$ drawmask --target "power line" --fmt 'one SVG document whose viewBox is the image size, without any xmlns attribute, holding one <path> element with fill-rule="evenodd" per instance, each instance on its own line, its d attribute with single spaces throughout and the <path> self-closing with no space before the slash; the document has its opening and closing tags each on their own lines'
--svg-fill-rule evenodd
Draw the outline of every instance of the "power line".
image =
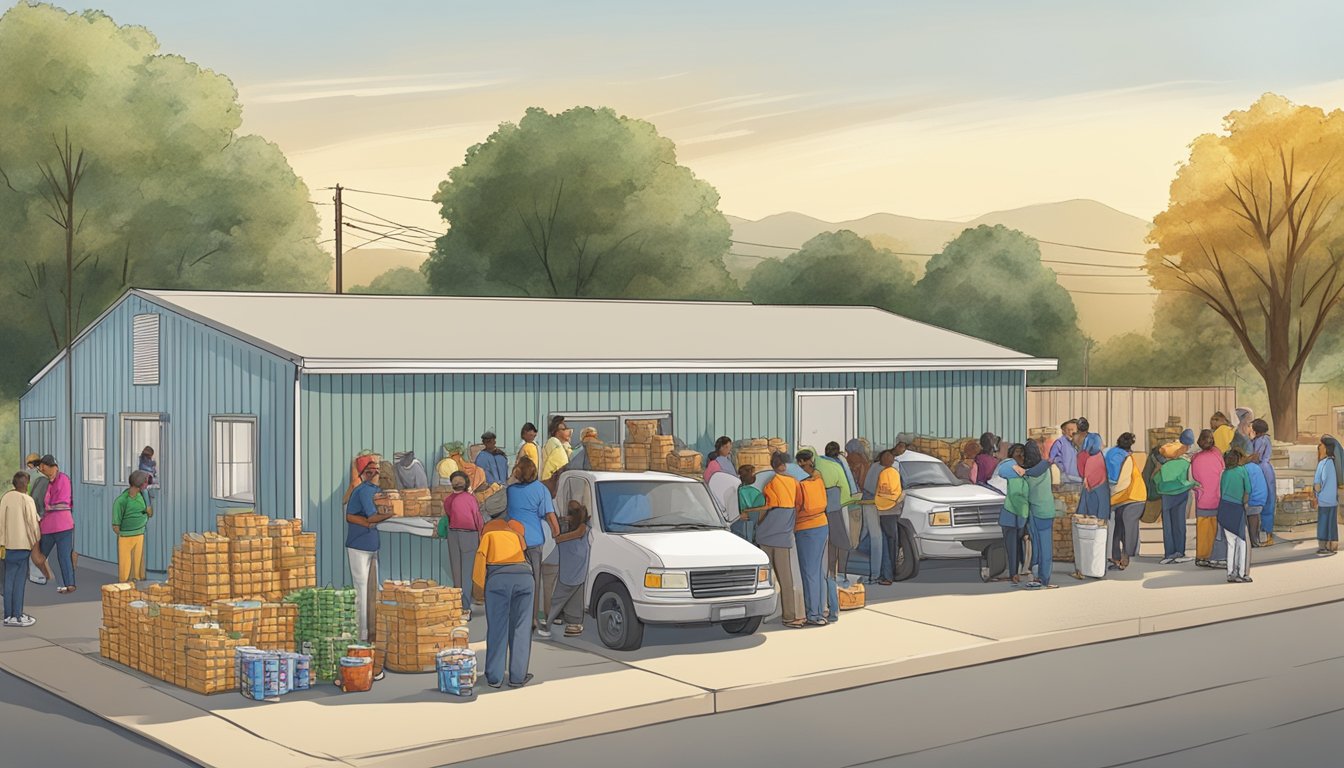
<svg viewBox="0 0 1344 768">
<path fill-rule="evenodd" d="M 1042 240 L 1037 238 L 1032 238 L 1037 240 L 1037 242 L 1047 244 L 1098 252 L 1126 255 L 1146 256 L 1148 253 L 1106 249 L 1081 245 Z"/>
<path fill-rule="evenodd" d="M 442 233 L 416 226 L 403 224 L 347 203 L 345 207 L 359 212 L 372 217 L 386 223 L 409 230 L 414 230 L 438 238 Z"/>
<path fill-rule="evenodd" d="M 1135 265 L 1121 265 L 1048 259 L 1041 259 L 1043 263 L 1118 269 L 1144 269 L 1144 267 Z M 1042 243 L 1102 252 L 1130 255 L 1147 255 L 1136 252 L 1118 251 L 1050 241 L 1037 240 Z M 794 247 L 729 239 L 733 244 L 785 250 L 796 252 L 801 250 L 801 246 Z M 923 258 L 931 258 L 940 254 L 893 251 L 888 251 L 896 255 Z M 749 258 L 769 258 L 752 255 L 741 254 L 734 254 Z"/>
<path fill-rule="evenodd" d="M 369 242 L 374 242 L 386 239 L 408 245 L 426 247 L 422 243 L 401 239 L 391 234 L 380 233 L 375 230 L 368 229 L 351 223 L 346 223 L 345 226 L 349 228 L 373 234 L 380 235 Z"/>
<path fill-rule="evenodd" d="M 397 198 L 423 202 L 434 203 L 435 201 L 431 199 L 390 193 L 373 191 L 356 189 L 344 187 L 344 191 L 381 196 Z"/>
<path fill-rule="evenodd" d="M 437 239 L 426 235 L 422 235 L 417 232 L 404 227 L 397 226 L 391 227 L 387 225 L 347 216 L 344 220 L 348 222 L 355 222 L 369 226 L 380 228 L 377 233 L 382 234 L 396 235 L 409 238 L 420 239 L 431 241 Z"/>
<path fill-rule="evenodd" d="M 1082 273 L 1060 272 L 1055 272 L 1056 277 L 1083 277 L 1106 278 L 1126 278 L 1130 279 L 1139 278 L 1149 278 L 1148 274 L 1096 274 Z"/>
<path fill-rule="evenodd" d="M 1099 291 L 1075 290 L 1065 288 L 1071 294 L 1101 295 L 1106 296 L 1156 296 L 1161 294 L 1158 292 L 1113 292 Z"/>
<path fill-rule="evenodd" d="M 1058 260 L 1042 259 L 1042 263 L 1058 264 L 1074 266 L 1082 266 L 1102 268 L 1123 269 L 1141 270 L 1146 269 L 1142 266 L 1134 265 L 1124 265 L 1102 264 L 1087 262 L 1081 262 Z"/>
</svg>

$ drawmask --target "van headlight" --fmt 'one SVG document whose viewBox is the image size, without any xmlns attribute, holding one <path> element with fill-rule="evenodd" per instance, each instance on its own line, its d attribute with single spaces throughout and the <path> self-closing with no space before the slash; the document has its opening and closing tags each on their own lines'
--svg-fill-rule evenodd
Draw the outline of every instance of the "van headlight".
<svg viewBox="0 0 1344 768">
<path fill-rule="evenodd" d="M 951 526 L 951 510 L 932 512 L 929 517 L 929 524 L 932 526 Z"/>
<path fill-rule="evenodd" d="M 688 572 L 676 570 L 647 569 L 644 581 L 644 587 L 652 589 L 673 589 L 682 590 L 689 589 L 689 581 Z"/>
<path fill-rule="evenodd" d="M 770 583 L 770 567 L 759 567 L 757 576 L 758 578 L 758 585 L 768 586 Z"/>
</svg>

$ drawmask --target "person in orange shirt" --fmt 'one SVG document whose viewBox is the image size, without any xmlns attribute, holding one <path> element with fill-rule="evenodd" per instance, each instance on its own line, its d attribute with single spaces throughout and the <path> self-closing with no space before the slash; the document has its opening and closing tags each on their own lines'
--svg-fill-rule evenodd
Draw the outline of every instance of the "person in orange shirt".
<svg viewBox="0 0 1344 768">
<path fill-rule="evenodd" d="M 800 483 L 801 495 L 801 504 L 796 516 L 794 528 L 802 586 L 806 623 L 812 626 L 826 626 L 828 622 L 823 614 L 826 609 L 825 573 L 824 569 L 826 545 L 829 532 L 826 514 L 827 504 L 825 483 L 821 473 L 817 470 L 815 453 L 805 449 L 796 455 L 797 465 L 810 476 Z"/>
<path fill-rule="evenodd" d="M 788 474 L 789 456 L 781 452 L 775 452 L 771 459 L 771 467 L 775 474 L 764 487 L 765 507 L 757 523 L 756 543 L 768 557 L 780 595 L 781 619 L 784 627 L 799 628 L 805 626 L 802 601 L 793 583 L 793 551 L 795 543 L 795 524 L 803 504 L 803 491 L 798 480 Z"/>
<path fill-rule="evenodd" d="M 506 681 L 511 688 L 518 688 L 527 684 L 533 677 L 529 672 L 532 618 L 534 614 L 534 581 L 532 569 L 526 556 L 525 528 L 520 522 L 506 516 L 485 525 L 481 534 L 472 575 L 473 598 L 477 604 L 484 601 L 487 624 L 485 672 L 487 684 L 493 688 L 501 688 Z"/>
</svg>

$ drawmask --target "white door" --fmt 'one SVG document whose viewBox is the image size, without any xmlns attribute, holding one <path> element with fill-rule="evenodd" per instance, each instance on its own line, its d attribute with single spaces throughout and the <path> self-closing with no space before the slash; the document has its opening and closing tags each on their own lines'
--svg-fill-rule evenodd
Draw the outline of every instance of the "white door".
<svg viewBox="0 0 1344 768">
<path fill-rule="evenodd" d="M 795 448 L 810 446 L 822 452 L 828 442 L 836 442 L 843 448 L 846 442 L 856 436 L 856 392 L 852 391 L 795 392 Z"/>
</svg>

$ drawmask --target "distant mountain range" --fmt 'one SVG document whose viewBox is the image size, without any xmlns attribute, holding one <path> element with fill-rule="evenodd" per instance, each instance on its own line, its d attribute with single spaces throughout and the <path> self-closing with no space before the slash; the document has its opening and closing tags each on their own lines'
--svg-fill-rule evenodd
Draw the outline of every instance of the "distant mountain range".
<svg viewBox="0 0 1344 768">
<path fill-rule="evenodd" d="M 791 211 L 753 221 L 728 215 L 735 242 L 728 260 L 729 271 L 742 283 L 763 258 L 785 258 L 791 251 L 771 246 L 798 247 L 819 233 L 848 229 L 894 251 L 921 254 L 935 254 L 965 229 L 998 223 L 1043 241 L 1040 245 L 1043 259 L 1083 264 L 1138 266 L 1144 262 L 1141 256 L 1109 253 L 1072 247 L 1079 245 L 1114 251 L 1144 252 L 1151 223 L 1091 200 L 1073 200 L 989 213 L 967 222 L 920 219 L 879 212 L 853 221 L 829 222 Z M 1154 297 L 1130 295 L 1097 295 L 1079 292 L 1131 293 L 1152 291 L 1144 277 L 1076 277 L 1072 274 L 1145 275 L 1140 271 L 1057 264 L 1046 265 L 1065 274 L 1059 281 L 1073 293 L 1083 331 L 1100 340 L 1128 331 L 1149 331 Z M 927 258 L 911 256 L 906 259 L 920 276 Z"/>
<path fill-rule="evenodd" d="M 848 229 L 894 251 L 921 254 L 934 254 L 968 227 L 1001 224 L 1041 240 L 1042 259 L 1079 263 L 1046 265 L 1064 274 L 1059 281 L 1073 293 L 1083 331 L 1099 341 L 1127 331 L 1148 332 L 1155 297 L 1140 295 L 1097 295 L 1079 292 L 1131 293 L 1152 291 L 1141 271 L 1079 265 L 1142 265 L 1143 257 L 1081 249 L 1077 245 L 1114 251 L 1144 252 L 1151 223 L 1091 200 L 1073 200 L 989 213 L 968 222 L 926 220 L 881 212 L 852 221 L 828 222 L 799 213 L 785 212 L 754 221 L 728 215 L 735 242 L 727 261 L 729 271 L 742 284 L 763 258 L 784 258 L 818 233 Z M 383 272 L 399 267 L 418 267 L 424 257 L 399 250 L 367 248 L 346 253 L 343 278 L 347 287 L 366 285 Z M 918 277 L 928 259 L 921 256 L 905 257 Z M 1141 275 L 1137 277 L 1075 277 L 1077 273 L 1115 275 Z"/>
</svg>

